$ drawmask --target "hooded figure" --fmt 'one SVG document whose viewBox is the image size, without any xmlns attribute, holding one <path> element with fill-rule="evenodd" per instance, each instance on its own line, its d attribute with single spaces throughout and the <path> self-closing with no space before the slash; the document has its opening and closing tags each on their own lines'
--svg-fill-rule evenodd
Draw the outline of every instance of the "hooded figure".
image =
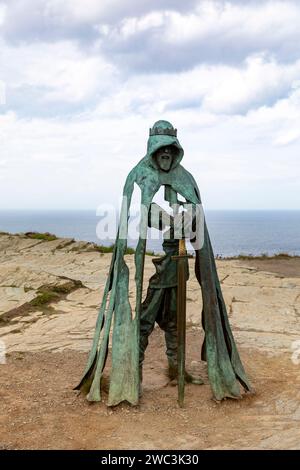
<svg viewBox="0 0 300 470">
<path fill-rule="evenodd" d="M 201 204 L 199 189 L 192 175 L 180 165 L 184 152 L 177 138 L 177 132 L 168 121 L 157 121 L 150 131 L 146 155 L 133 169 L 128 175 L 123 192 L 123 200 L 118 231 L 113 254 L 96 325 L 93 343 L 82 380 L 76 388 L 86 393 L 88 401 L 101 401 L 101 379 L 107 356 L 110 332 L 112 327 L 112 360 L 109 389 L 108 405 L 113 406 L 125 400 L 134 405 L 138 404 L 141 376 L 141 368 L 149 336 L 156 320 L 165 331 L 169 371 L 176 363 L 176 291 L 177 287 L 176 274 L 176 264 L 171 260 L 171 256 L 178 253 L 178 240 L 174 239 L 171 229 L 163 244 L 165 256 L 154 262 L 157 271 L 150 280 L 146 299 L 142 303 L 143 276 L 147 229 L 151 212 L 156 209 L 153 199 L 160 187 L 164 185 L 166 198 L 171 204 L 178 203 L 177 194 L 186 200 L 187 204 L 196 206 Z M 240 398 L 242 386 L 247 392 L 251 389 L 237 350 L 231 330 L 217 272 L 209 235 L 204 220 L 203 244 L 195 249 L 195 272 L 202 294 L 202 323 L 205 334 L 201 352 L 201 359 L 207 362 L 209 381 L 216 401 L 227 397 Z M 136 288 L 135 311 L 133 312 L 129 300 L 129 271 L 124 258 L 127 246 L 128 220 L 134 184 L 138 185 L 141 191 L 141 209 L 140 232 L 135 254 L 135 282 Z M 157 228 L 164 228 L 161 219 Z"/>
</svg>

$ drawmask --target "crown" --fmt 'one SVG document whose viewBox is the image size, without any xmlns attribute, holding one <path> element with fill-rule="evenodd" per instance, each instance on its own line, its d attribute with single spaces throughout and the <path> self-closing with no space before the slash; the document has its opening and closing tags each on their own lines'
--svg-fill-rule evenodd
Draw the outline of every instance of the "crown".
<svg viewBox="0 0 300 470">
<path fill-rule="evenodd" d="M 167 128 L 157 127 L 153 127 L 155 128 L 150 128 L 149 133 L 150 136 L 159 135 L 167 135 L 177 137 L 177 129 Z"/>
</svg>

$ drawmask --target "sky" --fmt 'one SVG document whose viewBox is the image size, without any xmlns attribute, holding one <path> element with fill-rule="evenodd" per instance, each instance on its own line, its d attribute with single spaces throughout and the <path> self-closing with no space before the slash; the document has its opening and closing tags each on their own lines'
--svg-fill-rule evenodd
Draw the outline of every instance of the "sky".
<svg viewBox="0 0 300 470">
<path fill-rule="evenodd" d="M 300 209 L 300 0 L 225 1 L 221 0 L 0 0 L 0 209 L 94 209 L 102 203 L 117 203 L 128 172 L 145 155 L 149 129 L 157 119 L 168 119 L 178 130 L 178 137 L 185 151 L 182 165 L 193 174 L 199 186 L 204 209 Z"/>
</svg>

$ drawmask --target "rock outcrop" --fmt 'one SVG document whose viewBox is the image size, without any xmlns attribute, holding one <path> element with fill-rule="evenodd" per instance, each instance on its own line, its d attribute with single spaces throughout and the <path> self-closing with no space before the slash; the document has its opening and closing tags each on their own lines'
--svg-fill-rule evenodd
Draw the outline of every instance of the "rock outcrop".
<svg viewBox="0 0 300 470">
<path fill-rule="evenodd" d="M 29 236 L 0 234 L 0 337 L 5 343 L 8 351 L 30 351 L 45 350 L 60 351 L 66 349 L 85 351 L 89 349 L 99 306 L 110 263 L 111 255 L 100 253 L 93 244 L 60 238 L 53 240 L 34 239 Z M 262 272 L 255 268 L 248 266 L 246 261 L 234 260 L 217 260 L 218 271 L 233 330 L 237 341 L 245 347 L 263 350 L 272 354 L 291 351 L 292 342 L 300 339 L 300 278 L 287 278 L 274 273 Z M 201 306 L 201 295 L 194 274 L 191 260 L 191 276 L 188 284 L 187 305 L 188 325 L 195 329 L 200 328 Z M 145 266 L 145 290 L 150 276 L 153 272 L 151 257 L 147 255 Z M 132 268 L 131 285 L 131 301 L 135 298 L 134 291 L 133 270 Z M 133 268 L 133 255 L 126 255 L 126 261 L 129 267 Z"/>
</svg>

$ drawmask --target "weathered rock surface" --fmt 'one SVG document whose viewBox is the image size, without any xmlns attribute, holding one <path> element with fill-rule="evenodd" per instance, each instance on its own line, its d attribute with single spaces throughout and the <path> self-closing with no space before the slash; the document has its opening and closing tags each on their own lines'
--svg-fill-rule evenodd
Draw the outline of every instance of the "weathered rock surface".
<svg viewBox="0 0 300 470">
<path fill-rule="evenodd" d="M 35 240 L 19 235 L 0 235 L 0 338 L 4 340 L 8 351 L 26 351 L 45 350 L 60 351 L 66 349 L 89 350 L 98 310 L 110 263 L 111 255 L 97 252 L 92 244 L 66 239 L 59 239 L 51 241 Z M 291 351 L 292 342 L 300 339 L 300 278 L 286 278 L 274 273 L 262 272 L 238 260 L 219 260 L 217 264 L 223 292 L 228 309 L 231 324 L 237 341 L 245 347 L 263 350 L 273 354 Z M 196 327 L 200 326 L 201 308 L 201 294 L 194 274 L 191 260 L 187 297 L 188 324 Z M 46 289 L 62 291 L 62 295 L 55 297 L 54 301 L 32 307 L 30 304 Z M 147 255 L 145 266 L 145 290 L 149 276 L 154 272 L 151 257 Z M 135 299 L 134 290 L 133 269 L 131 269 L 131 301 Z M 130 269 L 134 267 L 133 255 L 127 255 L 126 260 Z M 78 283 L 68 290 L 64 294 L 64 287 L 68 282 Z"/>
</svg>

